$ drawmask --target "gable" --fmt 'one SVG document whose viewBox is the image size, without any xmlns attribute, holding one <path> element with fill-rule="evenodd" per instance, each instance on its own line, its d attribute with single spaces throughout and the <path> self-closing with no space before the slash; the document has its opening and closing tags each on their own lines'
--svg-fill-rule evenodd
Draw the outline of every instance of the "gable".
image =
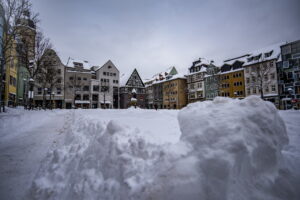
<svg viewBox="0 0 300 200">
<path fill-rule="evenodd" d="M 101 68 L 97 69 L 98 71 L 99 69 L 106 70 L 115 70 L 119 72 L 118 68 L 115 66 L 111 60 L 108 60 Z"/>
<path fill-rule="evenodd" d="M 143 82 L 138 73 L 136 69 L 134 69 L 134 70 L 130 76 L 126 83 L 126 86 L 133 87 L 145 87 Z"/>
<path fill-rule="evenodd" d="M 173 67 L 169 73 L 169 75 L 174 75 L 178 74 L 178 73 L 175 67 Z"/>
</svg>

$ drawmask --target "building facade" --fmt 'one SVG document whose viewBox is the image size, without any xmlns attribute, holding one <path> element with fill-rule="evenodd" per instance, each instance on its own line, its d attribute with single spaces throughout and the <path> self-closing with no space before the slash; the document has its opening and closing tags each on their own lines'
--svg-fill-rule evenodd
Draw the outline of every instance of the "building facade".
<svg viewBox="0 0 300 200">
<path fill-rule="evenodd" d="M 276 64 L 280 56 L 280 44 L 271 46 L 263 49 L 250 54 L 245 61 L 244 67 L 245 83 L 245 88 L 246 96 L 252 95 L 256 95 L 261 97 L 262 99 L 270 101 L 277 107 L 279 107 L 279 97 L 278 84 Z"/>
<path fill-rule="evenodd" d="M 163 90 L 163 108 L 168 109 L 180 109 L 186 106 L 187 104 L 187 88 L 186 77 L 178 74 L 168 78 L 162 82 Z"/>
<path fill-rule="evenodd" d="M 65 104 L 64 100 L 65 96 L 65 67 L 56 53 L 53 49 L 49 49 L 45 51 L 41 61 L 45 67 L 42 72 L 38 74 L 35 81 L 34 94 L 34 100 L 35 106 L 41 107 L 52 108 L 65 108 Z"/>
<path fill-rule="evenodd" d="M 219 92 L 220 76 L 220 68 L 216 66 L 212 63 L 209 63 L 211 64 L 207 66 L 206 71 L 207 72 L 204 78 L 205 92 L 205 99 L 208 100 L 212 100 L 216 97 L 219 96 Z"/>
<path fill-rule="evenodd" d="M 144 81 L 146 89 L 146 107 L 152 109 L 154 108 L 161 109 L 163 108 L 163 88 L 162 81 L 173 76 L 174 75 L 178 74 L 178 73 L 177 69 L 173 66 L 171 67 L 170 67 L 164 71 L 156 74 L 149 79 Z"/>
<path fill-rule="evenodd" d="M 124 75 L 121 77 L 120 84 L 120 108 L 125 109 L 123 108 L 128 108 L 133 105 L 132 104 L 132 100 L 136 101 L 135 105 L 141 108 L 145 108 L 146 104 L 145 103 L 146 92 L 145 91 L 145 86 L 137 70 L 135 68 L 132 73 L 128 75 Z"/>
<path fill-rule="evenodd" d="M 245 92 L 244 73 L 243 62 L 234 59 L 234 61 L 232 60 L 223 61 L 226 63 L 221 67 L 220 72 L 220 77 L 219 92 L 219 96 L 235 98 L 237 98 L 241 99 L 245 97 Z M 231 63 L 233 64 L 228 64 Z"/>
<path fill-rule="evenodd" d="M 67 109 L 74 108 L 91 108 L 90 91 L 91 79 L 96 79 L 96 77 L 95 72 L 91 70 L 88 62 L 86 61 L 72 60 L 71 59 L 65 68 L 65 106 Z"/>
<path fill-rule="evenodd" d="M 288 43 L 281 46 L 281 55 L 282 57 L 277 66 L 278 72 L 279 85 L 280 101 L 280 109 L 286 109 L 295 108 L 300 109 L 300 40 Z"/>
<path fill-rule="evenodd" d="M 205 84 L 204 79 L 207 73 L 206 69 L 209 64 L 205 63 L 200 59 L 198 60 L 193 62 L 192 66 L 189 69 L 189 73 L 186 75 L 187 79 L 188 99 L 188 103 L 190 103 L 198 101 L 204 101 L 205 99 Z"/>
<path fill-rule="evenodd" d="M 92 108 L 102 107 L 100 108 L 118 108 L 119 106 L 118 87 L 119 89 L 119 71 L 115 65 L 109 60 L 101 67 L 95 70 L 96 78 L 96 80 L 92 78 L 91 94 L 92 92 L 92 103 L 93 101 Z M 98 97 L 98 101 L 97 106 L 95 101 Z"/>
<path fill-rule="evenodd" d="M 28 53 L 28 58 L 26 59 L 33 60 L 35 56 L 35 52 L 36 30 L 36 26 L 34 22 L 30 18 L 30 14 L 31 13 L 27 12 L 23 16 L 18 23 L 17 29 L 18 35 L 18 47 L 21 51 L 25 49 L 27 49 Z M 16 99 L 18 105 L 24 105 L 28 103 L 28 97 L 29 83 L 30 77 L 31 79 L 30 74 L 28 70 L 25 66 L 27 61 L 20 58 L 18 60 L 17 82 L 17 95 Z"/>
</svg>

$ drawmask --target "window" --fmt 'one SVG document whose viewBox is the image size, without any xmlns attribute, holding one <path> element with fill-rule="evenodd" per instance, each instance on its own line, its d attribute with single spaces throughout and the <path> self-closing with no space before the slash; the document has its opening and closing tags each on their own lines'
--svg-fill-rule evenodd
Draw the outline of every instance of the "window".
<svg viewBox="0 0 300 200">
<path fill-rule="evenodd" d="M 109 66 L 108 66 L 109 69 L 113 67 Z"/>
<path fill-rule="evenodd" d="M 57 92 L 57 94 L 61 94 L 61 88 L 56 88 Z"/>
<path fill-rule="evenodd" d="M 264 80 L 267 81 L 268 79 L 268 75 L 266 73 L 264 76 Z"/>
<path fill-rule="evenodd" d="M 249 87 L 248 89 L 247 87 L 247 92 L 249 96 L 251 92 Z"/>
<path fill-rule="evenodd" d="M 198 84 L 198 88 L 202 88 L 202 82 L 199 82 Z"/>
<path fill-rule="evenodd" d="M 256 94 L 256 88 L 253 88 L 253 94 Z"/>
<path fill-rule="evenodd" d="M 269 92 L 269 88 L 267 84 L 265 87 L 265 92 L 268 93 Z"/>
<path fill-rule="evenodd" d="M 82 79 L 86 81 L 88 79 L 85 77 Z"/>
<path fill-rule="evenodd" d="M 80 82 L 81 78 L 82 77 L 77 77 L 77 81 L 78 79 Z"/>
<path fill-rule="evenodd" d="M 273 85 L 270 87 L 272 88 L 272 92 L 275 92 L 276 91 L 276 87 L 277 86 Z"/>
<path fill-rule="evenodd" d="M 38 88 L 38 94 L 41 95 L 42 93 L 42 88 Z"/>
<path fill-rule="evenodd" d="M 99 92 L 99 86 L 98 85 L 94 85 L 93 87 L 93 91 L 95 91 Z"/>
<path fill-rule="evenodd" d="M 194 85 L 193 82 L 190 86 L 191 89 L 194 89 Z"/>
<path fill-rule="evenodd" d="M 256 80 L 256 79 L 253 75 L 252 77 L 252 82 L 255 82 Z"/>
<path fill-rule="evenodd" d="M 83 95 L 83 100 L 89 100 L 89 96 L 90 95 L 87 94 Z"/>
<path fill-rule="evenodd" d="M 61 74 L 61 69 L 57 69 L 57 74 Z"/>
<path fill-rule="evenodd" d="M 250 83 L 250 78 L 246 78 L 246 83 Z"/>
<path fill-rule="evenodd" d="M 275 73 L 271 73 L 270 75 L 272 80 L 275 79 Z"/>
<path fill-rule="evenodd" d="M 84 86 L 83 89 L 83 91 L 89 91 L 89 86 Z"/>
<path fill-rule="evenodd" d="M 249 73 L 250 69 L 249 71 L 249 67 L 246 67 L 246 73 Z"/>
<path fill-rule="evenodd" d="M 103 72 L 103 75 L 106 76 L 106 72 Z"/>
<path fill-rule="evenodd" d="M 61 83 L 61 78 L 58 78 L 57 81 L 57 83 Z"/>
<path fill-rule="evenodd" d="M 69 77 L 69 79 L 71 82 L 74 78 L 73 77 Z"/>
</svg>

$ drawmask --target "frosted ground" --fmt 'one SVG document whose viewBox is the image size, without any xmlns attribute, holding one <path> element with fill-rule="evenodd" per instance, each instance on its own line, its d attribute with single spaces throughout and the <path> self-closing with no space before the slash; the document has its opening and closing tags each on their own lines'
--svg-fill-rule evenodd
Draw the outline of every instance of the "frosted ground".
<svg viewBox="0 0 300 200">
<path fill-rule="evenodd" d="M 272 104 L 251 96 L 242 101 L 225 98 L 217 98 L 213 102 L 195 103 L 180 111 L 170 110 L 145 110 L 139 109 L 117 110 L 73 110 L 27 111 L 20 109 L 11 109 L 6 113 L 0 115 L 0 199 L 130 199 L 250 199 L 300 199 L 300 111 L 277 111 Z"/>
</svg>

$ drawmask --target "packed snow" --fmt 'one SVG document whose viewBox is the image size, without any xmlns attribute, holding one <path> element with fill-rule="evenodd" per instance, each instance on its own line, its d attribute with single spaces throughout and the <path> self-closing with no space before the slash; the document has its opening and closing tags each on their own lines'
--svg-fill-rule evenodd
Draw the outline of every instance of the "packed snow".
<svg viewBox="0 0 300 200">
<path fill-rule="evenodd" d="M 10 109 L 8 113 L 0 114 L 0 199 L 134 199 L 235 199 L 239 200 L 244 199 L 300 199 L 300 175 L 300 111 L 279 111 L 270 103 L 253 96 L 242 100 L 236 100 L 228 98 L 217 98 L 213 101 L 199 102 L 191 104 L 179 111 L 173 110 L 148 110 L 131 108 L 124 110 L 79 110 L 25 111 L 21 109 Z"/>
</svg>

